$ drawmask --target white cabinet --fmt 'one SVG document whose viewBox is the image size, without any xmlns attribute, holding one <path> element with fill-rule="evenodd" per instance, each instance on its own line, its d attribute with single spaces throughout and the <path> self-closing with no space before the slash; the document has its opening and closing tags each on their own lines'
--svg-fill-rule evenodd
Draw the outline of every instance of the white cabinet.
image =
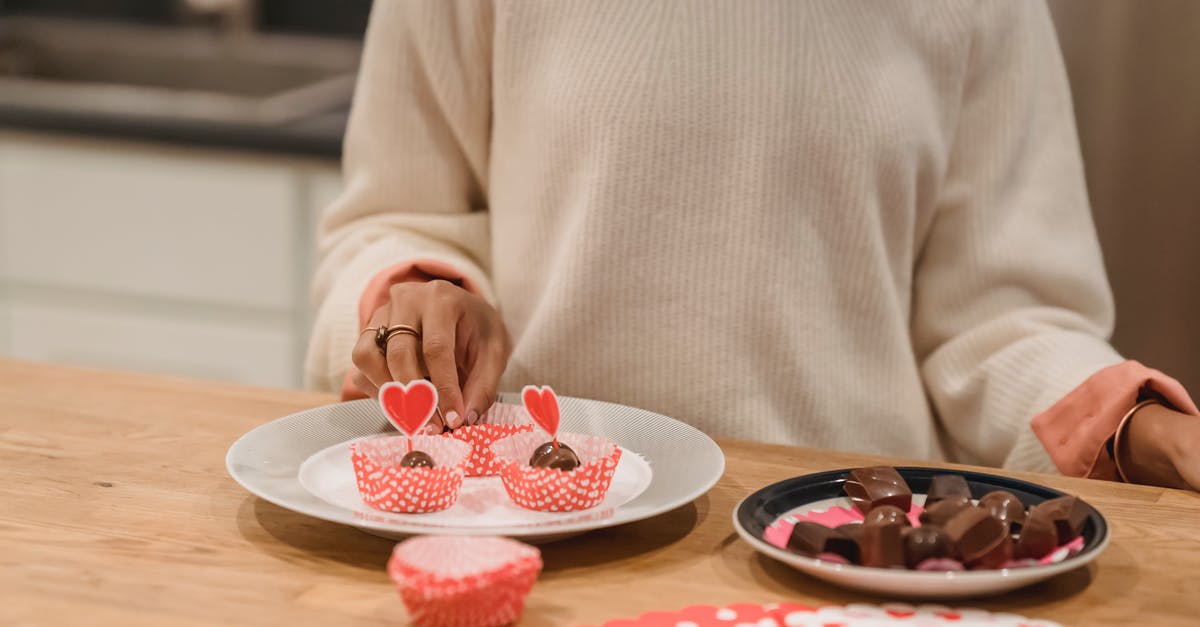
<svg viewBox="0 0 1200 627">
<path fill-rule="evenodd" d="M 245 153 L 3 132 L 0 136 L 0 354 L 21 358 L 155 372 L 275 386 L 299 386 L 302 361 L 311 318 L 307 293 L 314 259 L 313 229 L 318 211 L 338 193 L 341 177 L 333 160 L 249 155 Z"/>
</svg>

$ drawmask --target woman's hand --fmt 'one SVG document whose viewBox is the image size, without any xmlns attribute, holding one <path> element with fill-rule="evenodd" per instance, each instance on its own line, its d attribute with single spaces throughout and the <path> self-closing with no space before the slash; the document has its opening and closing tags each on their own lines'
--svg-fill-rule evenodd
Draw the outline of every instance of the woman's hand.
<svg viewBox="0 0 1200 627">
<path fill-rule="evenodd" d="M 1179 413 L 1159 404 L 1149 404 L 1137 410 L 1128 423 L 1126 432 L 1120 440 L 1120 450 L 1116 451 L 1127 479 L 1132 482 L 1184 489 L 1200 490 L 1200 417 Z"/>
<path fill-rule="evenodd" d="M 352 361 L 359 371 L 354 377 L 355 386 L 370 397 L 377 396 L 379 387 L 389 381 L 405 382 L 428 377 L 438 390 L 440 415 L 445 419 L 444 426 L 452 428 L 474 423 L 493 404 L 499 380 L 505 368 L 511 349 L 509 337 L 500 314 L 486 301 L 447 281 L 436 280 L 423 283 L 412 282 L 394 284 L 389 290 L 389 301 L 375 311 L 368 324 L 373 327 L 404 324 L 419 330 L 420 337 L 405 333 L 395 333 L 387 340 L 386 355 L 376 346 L 374 333 L 362 333 L 352 353 Z M 436 414 L 430 425 L 432 431 L 441 432 L 443 423 Z"/>
</svg>

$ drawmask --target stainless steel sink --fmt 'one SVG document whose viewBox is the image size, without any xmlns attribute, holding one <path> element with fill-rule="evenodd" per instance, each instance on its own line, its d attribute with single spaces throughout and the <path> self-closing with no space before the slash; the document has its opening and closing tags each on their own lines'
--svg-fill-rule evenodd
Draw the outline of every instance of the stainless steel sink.
<svg viewBox="0 0 1200 627">
<path fill-rule="evenodd" d="M 279 125 L 349 105 L 361 47 L 358 42 L 312 37 L 272 35 L 240 31 L 228 32 L 110 23 L 84 22 L 24 17 L 0 19 L 0 106 L 48 112 L 254 125 Z"/>
</svg>

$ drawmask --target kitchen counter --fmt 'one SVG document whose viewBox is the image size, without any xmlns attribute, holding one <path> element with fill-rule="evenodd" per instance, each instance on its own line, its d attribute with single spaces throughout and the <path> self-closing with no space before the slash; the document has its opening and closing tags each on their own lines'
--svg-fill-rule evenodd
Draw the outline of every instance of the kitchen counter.
<svg viewBox="0 0 1200 627">
<path fill-rule="evenodd" d="M 384 569 L 393 542 L 289 511 L 249 495 L 225 473 L 224 452 L 242 433 L 276 417 L 336 400 L 321 394 L 71 368 L 0 360 L 0 546 L 0 588 L 6 592 L 0 613 L 1 624 L 181 625 L 286 624 L 366 625 L 403 623 L 404 610 Z M 756 553 L 733 533 L 730 514 L 738 501 L 761 486 L 795 475 L 842 467 L 904 462 L 871 456 L 721 440 L 729 464 L 723 478 L 707 495 L 666 515 L 542 546 L 546 567 L 530 597 L 522 626 L 578 625 L 696 604 L 796 602 L 813 605 L 887 601 L 824 584 Z M 1102 511 L 1112 525 L 1112 543 L 1093 564 L 1005 596 L 956 603 L 1077 625 L 1191 625 L 1200 601 L 1200 495 L 1181 491 L 1025 473 L 1001 473 L 1036 481 L 1082 497 Z"/>
</svg>

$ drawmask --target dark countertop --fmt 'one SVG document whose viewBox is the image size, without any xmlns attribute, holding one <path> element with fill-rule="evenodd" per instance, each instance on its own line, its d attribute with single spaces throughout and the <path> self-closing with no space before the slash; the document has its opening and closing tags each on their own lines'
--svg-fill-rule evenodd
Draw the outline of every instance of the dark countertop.
<svg viewBox="0 0 1200 627">
<path fill-rule="evenodd" d="M 100 137 L 157 141 L 179 145 L 237 149 L 291 155 L 315 156 L 335 160 L 340 159 L 342 141 L 348 112 L 343 110 L 324 113 L 293 123 L 276 126 L 247 125 L 145 118 L 124 116 L 73 114 L 15 107 L 0 107 L 0 128 Z"/>
</svg>

